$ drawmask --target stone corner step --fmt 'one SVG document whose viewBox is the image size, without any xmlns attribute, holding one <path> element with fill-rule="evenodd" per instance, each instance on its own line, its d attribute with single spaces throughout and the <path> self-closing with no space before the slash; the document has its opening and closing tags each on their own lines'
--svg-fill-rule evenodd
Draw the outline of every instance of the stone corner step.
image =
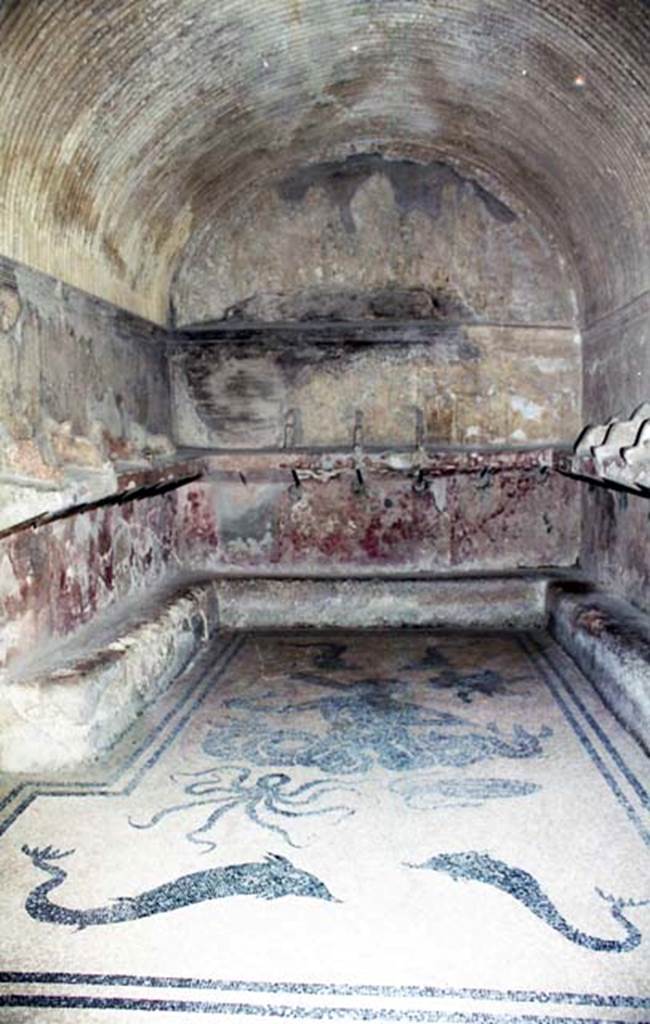
<svg viewBox="0 0 650 1024">
<path fill-rule="evenodd" d="M 549 586 L 548 595 L 549 627 L 553 635 L 591 681 L 603 700 L 646 751 L 650 752 L 650 617 L 621 598 L 600 590 L 594 585 L 556 581 Z"/>
<path fill-rule="evenodd" d="M 13 666 L 1 686 L 0 715 L 0 770 L 14 772 L 55 771 L 93 760 L 105 753 L 150 703 L 159 697 L 201 649 L 218 626 L 218 589 L 213 579 L 191 579 L 162 587 L 152 593 L 119 606 L 90 623 L 71 638 Z"/>
</svg>

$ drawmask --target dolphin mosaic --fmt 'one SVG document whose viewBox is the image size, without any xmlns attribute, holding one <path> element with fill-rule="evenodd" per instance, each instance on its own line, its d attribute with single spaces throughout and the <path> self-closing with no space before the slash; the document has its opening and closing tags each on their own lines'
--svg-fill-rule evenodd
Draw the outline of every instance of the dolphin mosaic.
<svg viewBox="0 0 650 1024">
<path fill-rule="evenodd" d="M 272 900 L 291 895 L 337 902 L 323 882 L 313 875 L 295 866 L 286 857 L 268 853 L 263 861 L 229 865 L 199 871 L 179 877 L 133 897 L 120 897 L 108 905 L 83 910 L 64 907 L 50 900 L 50 892 L 65 882 L 68 872 L 56 863 L 74 852 L 56 850 L 49 846 L 43 849 L 21 847 L 36 867 L 51 876 L 29 893 L 25 905 L 28 914 L 35 920 L 84 929 L 90 926 L 127 922 L 171 911 L 195 904 L 237 896 L 250 896 Z"/>
<path fill-rule="evenodd" d="M 596 890 L 600 897 L 610 903 L 612 916 L 624 929 L 626 934 L 624 939 L 604 939 L 587 934 L 569 924 L 546 895 L 534 877 L 523 869 L 513 867 L 486 854 L 473 851 L 435 855 L 421 864 L 406 864 L 411 868 L 432 870 L 445 873 L 455 880 L 478 881 L 501 890 L 517 900 L 545 923 L 571 942 L 593 951 L 619 953 L 630 952 L 642 942 L 642 932 L 621 912 L 627 907 L 638 907 L 650 904 L 650 900 L 640 901 L 624 900 L 605 895 L 600 889 Z"/>
</svg>

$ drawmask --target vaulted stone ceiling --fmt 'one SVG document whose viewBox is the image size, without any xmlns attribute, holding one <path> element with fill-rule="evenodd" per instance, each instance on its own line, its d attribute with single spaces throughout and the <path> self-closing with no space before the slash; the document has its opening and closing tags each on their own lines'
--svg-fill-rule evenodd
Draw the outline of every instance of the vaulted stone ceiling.
<svg viewBox="0 0 650 1024">
<path fill-rule="evenodd" d="M 558 247 L 577 288 L 583 315 L 590 321 L 644 292 L 650 261 L 650 169 L 643 101 L 650 83 L 650 8 L 645 0 L 286 0 L 7 0 L 0 7 L 0 252 L 158 322 L 167 320 L 172 279 L 202 233 L 219 237 L 220 217 L 268 183 L 284 179 L 308 165 L 370 152 L 391 159 L 447 162 L 521 212 Z"/>
</svg>

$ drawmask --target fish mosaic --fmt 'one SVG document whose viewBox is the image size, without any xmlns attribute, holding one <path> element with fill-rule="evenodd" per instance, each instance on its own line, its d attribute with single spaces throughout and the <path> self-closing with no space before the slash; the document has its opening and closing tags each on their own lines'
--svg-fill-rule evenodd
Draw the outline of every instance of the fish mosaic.
<svg viewBox="0 0 650 1024">
<path fill-rule="evenodd" d="M 359 666 L 353 662 L 349 662 L 345 656 L 349 646 L 345 643 L 313 642 L 305 642 L 298 644 L 294 643 L 288 646 L 292 649 L 300 651 L 305 650 L 312 651 L 312 663 L 315 668 L 332 671 L 355 671 Z"/>
<path fill-rule="evenodd" d="M 429 645 L 421 658 L 402 666 L 402 672 L 421 672 L 436 671 L 435 677 L 429 677 L 428 684 L 432 690 L 452 690 L 457 699 L 466 704 L 470 704 L 479 696 L 487 697 L 516 695 L 526 697 L 527 691 L 514 686 L 523 680 L 516 677 L 507 680 L 498 672 L 492 669 L 482 669 L 470 673 L 458 671 L 437 646 Z"/>
<path fill-rule="evenodd" d="M 269 688 L 257 686 L 255 695 L 223 697 L 220 719 L 211 722 L 200 742 L 200 753 L 214 764 L 194 773 L 178 772 L 169 777 L 183 793 L 152 813 L 147 821 L 128 819 L 133 829 L 150 829 L 171 816 L 193 815 L 204 807 L 205 819 L 184 834 L 207 853 L 218 843 L 219 826 L 227 815 L 242 814 L 258 828 L 269 830 L 293 848 L 305 845 L 301 829 L 300 843 L 291 826 L 312 818 L 315 825 L 337 824 L 355 814 L 364 801 L 359 787 L 378 770 L 407 776 L 425 769 L 461 769 L 487 762 L 522 760 L 542 757 L 553 731 L 545 725 L 535 731 L 517 722 L 507 730 L 492 722 L 484 724 L 430 699 L 431 686 L 396 676 L 354 679 L 349 673 L 362 671 L 343 643 L 306 641 L 287 645 L 291 667 L 286 679 Z M 402 787 L 384 784 L 403 797 L 406 809 L 435 810 L 441 807 L 472 807 L 490 799 L 532 795 L 540 789 L 537 785 L 509 780 L 452 779 L 436 781 L 427 790 L 421 778 L 411 783 L 406 777 Z M 492 669 L 465 678 L 464 685 L 491 696 L 505 691 Z M 422 658 L 411 666 L 442 667 L 452 673 L 449 660 L 430 644 Z M 293 671 L 296 651 L 299 663 L 308 656 L 312 669 Z M 300 770 L 312 773 L 307 779 L 295 775 Z M 460 700 L 470 704 L 473 697 L 467 695 Z M 454 687 L 462 684 L 454 677 Z"/>
<path fill-rule="evenodd" d="M 474 807 L 481 806 L 488 801 L 498 799 L 509 799 L 528 796 L 540 792 L 542 787 L 536 783 L 505 778 L 470 778 L 466 777 L 444 778 L 427 778 L 419 777 L 414 779 L 400 779 L 390 784 L 390 790 L 402 797 L 409 808 L 423 811 L 445 809 L 453 807 Z"/>
<path fill-rule="evenodd" d="M 517 723 L 506 733 L 494 722 L 483 726 L 465 717 L 417 703 L 406 696 L 408 684 L 396 679 L 366 679 L 343 684 L 331 694 L 312 699 L 287 702 L 278 694 L 261 698 L 236 698 L 224 702 L 228 717 L 210 729 L 203 743 L 203 753 L 219 760 L 243 760 L 258 766 L 311 767 L 330 774 L 366 773 L 374 766 L 397 772 L 441 766 L 459 767 L 497 759 L 522 759 L 540 756 L 544 751 L 544 742 L 553 735 L 547 726 L 535 731 Z M 323 730 L 275 727 L 270 723 L 294 717 L 300 712 L 311 712 L 322 722 Z M 317 686 L 333 686 L 329 681 L 320 679 Z M 253 727 L 250 716 L 257 716 Z"/>
<path fill-rule="evenodd" d="M 642 941 L 642 934 L 623 912 L 624 909 L 650 905 L 650 899 L 640 900 L 626 900 L 607 895 L 597 888 L 596 893 L 610 905 L 612 918 L 624 929 L 625 938 L 601 938 L 590 935 L 569 924 L 542 889 L 532 874 L 520 868 L 513 867 L 484 853 L 467 851 L 456 853 L 447 853 L 433 856 L 421 864 L 407 864 L 406 866 L 420 870 L 430 870 L 447 874 L 455 881 L 473 881 L 489 885 L 511 896 L 547 925 L 572 943 L 596 952 L 624 953 L 634 950 Z"/>
</svg>

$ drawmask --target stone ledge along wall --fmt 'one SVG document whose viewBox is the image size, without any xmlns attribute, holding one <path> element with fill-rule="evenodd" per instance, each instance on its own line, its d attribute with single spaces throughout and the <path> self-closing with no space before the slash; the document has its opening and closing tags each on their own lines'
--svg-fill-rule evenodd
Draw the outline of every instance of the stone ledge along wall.
<svg viewBox="0 0 650 1024">
<path fill-rule="evenodd" d="M 52 1 L 0 4 L 0 53 L 4 74 L 0 105 L 8 144 L 0 147 L 0 251 L 163 325 L 172 311 L 177 327 L 208 318 L 303 322 L 312 318 L 429 321 L 438 315 L 495 332 L 526 329 L 516 343 L 530 366 L 513 396 L 503 397 L 505 367 L 477 375 L 480 358 L 452 368 L 431 401 L 414 391 L 414 375 L 391 367 L 392 431 L 411 432 L 418 402 L 427 443 L 524 443 L 529 438 L 572 442 L 581 426 L 578 381 L 573 415 L 557 405 L 555 422 L 537 415 L 536 405 L 551 406 L 563 370 L 554 345 L 543 351 L 552 330 L 572 332 L 577 322 L 585 332 L 585 417 L 602 423 L 611 412 L 630 413 L 632 385 L 607 394 L 625 364 L 648 358 L 642 327 L 626 327 L 629 312 L 648 288 L 650 197 L 647 142 L 650 22 L 646 0 L 526 0 L 451 0 L 444 4 L 383 0 L 321 0 L 311 3 L 264 0 L 264 18 L 249 0 L 124 0 L 115 19 L 109 4 Z M 586 497 L 584 563 L 605 581 L 617 582 L 608 551 L 621 550 L 621 585 L 641 603 L 647 601 L 644 504 L 596 495 Z M 351 404 L 365 414 L 366 443 L 388 434 L 373 421 L 371 395 Z M 248 426 L 261 438 L 275 414 L 267 405 L 261 416 L 252 409 Z M 322 431 L 337 434 L 352 426 L 348 410 L 337 410 Z M 231 444 L 210 421 L 200 443 Z M 285 393 L 271 365 L 270 401 Z M 466 416 L 475 396 L 483 405 L 480 422 Z M 249 382 L 234 380 L 231 399 L 241 398 Z M 11 320 L 14 297 L 8 295 L 0 318 Z M 449 409 L 442 399 L 447 385 L 457 393 Z M 322 382 L 335 391 L 341 382 L 330 374 Z M 483 396 L 487 375 L 496 392 Z"/>
<path fill-rule="evenodd" d="M 67 285 L 3 261 L 0 268 L 0 531 L 44 511 L 112 493 L 117 463 L 172 457 L 170 431 L 182 446 L 280 451 L 281 446 L 535 446 L 574 441 L 586 416 L 599 422 L 648 396 L 647 309 L 649 208 L 647 122 L 649 20 L 645 0 L 450 1 L 446 5 L 332 0 L 309 4 L 267 0 L 263 19 L 251 0 L 125 0 L 118 19 L 104 3 L 0 4 L 0 54 L 5 72 L 0 105 L 8 144 L 0 147 L 0 252 L 61 278 Z M 576 550 L 578 485 L 515 463 L 498 474 L 449 475 L 415 491 L 412 478 L 369 472 L 330 479 L 224 479 L 215 473 L 170 495 L 83 515 L 2 540 L 4 610 L 27 623 L 23 639 L 43 629 L 67 629 L 129 591 L 188 564 L 251 571 L 407 571 L 572 563 Z M 646 503 L 597 492 L 585 497 L 584 565 L 647 607 Z M 155 321 L 180 328 L 210 319 L 238 333 L 235 345 L 180 345 L 173 362 L 173 410 L 160 330 L 73 290 L 72 285 Z M 340 325 L 325 345 L 315 343 L 314 325 Z M 582 390 L 579 328 L 584 330 L 585 382 Z M 257 323 L 275 324 L 261 339 Z"/>
<path fill-rule="evenodd" d="M 242 327 L 244 341 L 179 344 L 167 365 L 165 332 L 36 272 L 3 261 L 0 289 L 0 328 L 8 356 L 2 370 L 4 529 L 40 513 L 114 493 L 120 466 L 148 466 L 184 447 L 244 449 L 407 448 L 417 445 L 542 446 L 573 437 L 580 425 L 580 339 L 572 323 L 574 302 L 554 248 L 497 197 L 445 165 L 423 166 L 407 161 L 386 162 L 374 156 L 355 164 L 348 208 L 331 187 L 331 167 L 283 180 L 274 193 L 285 220 L 272 228 L 279 261 L 299 259 L 303 275 L 275 280 L 279 264 L 254 251 L 255 233 L 240 238 L 239 278 L 225 283 L 206 273 L 214 264 L 192 257 L 178 279 L 193 282 L 187 316 L 221 316 L 229 330 Z M 514 457 L 496 473 L 458 473 L 452 459 L 447 474 L 418 489 L 408 472 L 354 471 L 311 476 L 260 468 L 245 479 L 221 474 L 207 463 L 204 479 L 173 492 L 78 514 L 0 539 L 0 665 L 44 638 L 65 636 L 109 607 L 188 569 L 266 575 L 388 575 L 508 570 L 539 565 L 572 565 L 579 535 L 575 485 L 533 462 L 524 466 Z M 314 341 L 309 325 L 332 330 L 330 342 Z M 366 334 L 360 342 L 349 337 L 361 323 Z M 262 318 L 268 325 L 260 332 L 245 333 Z M 326 240 L 315 250 L 314 232 Z"/>
<path fill-rule="evenodd" d="M 578 493 L 572 480 L 550 472 L 524 451 L 517 456 L 504 452 L 499 471 L 454 472 L 454 455 L 450 455 L 448 472 L 419 491 L 416 479 L 402 471 L 364 470 L 362 488 L 353 469 L 321 473 L 300 471 L 298 489 L 289 470 L 249 471 L 244 484 L 238 473 L 215 469 L 207 459 L 202 478 L 165 494 L 82 512 L 40 527 L 16 532 L 0 540 L 0 669 L 48 639 L 66 637 L 112 605 L 151 591 L 171 578 L 190 571 L 253 576 L 390 576 L 502 572 L 540 565 L 572 565 L 578 548 Z"/>
<path fill-rule="evenodd" d="M 68 635 L 116 602 L 147 591 L 166 576 L 170 569 L 177 566 L 174 555 L 178 534 L 175 500 L 171 494 L 104 508 L 73 515 L 34 530 L 21 531 L 0 540 L 0 669 L 35 650 L 38 644 Z"/>
<path fill-rule="evenodd" d="M 501 445 L 571 443 L 580 428 L 580 345 L 574 329 L 468 325 L 423 328 L 421 341 L 384 344 L 346 342 L 346 327 L 341 325 L 338 343 L 312 343 L 308 331 L 283 340 L 270 326 L 263 341 L 185 345 L 172 356 L 175 433 L 178 444 L 208 448 L 281 448 L 288 428 L 293 444 L 306 447 L 353 446 L 355 435 L 367 447 L 423 444 Z"/>
</svg>

